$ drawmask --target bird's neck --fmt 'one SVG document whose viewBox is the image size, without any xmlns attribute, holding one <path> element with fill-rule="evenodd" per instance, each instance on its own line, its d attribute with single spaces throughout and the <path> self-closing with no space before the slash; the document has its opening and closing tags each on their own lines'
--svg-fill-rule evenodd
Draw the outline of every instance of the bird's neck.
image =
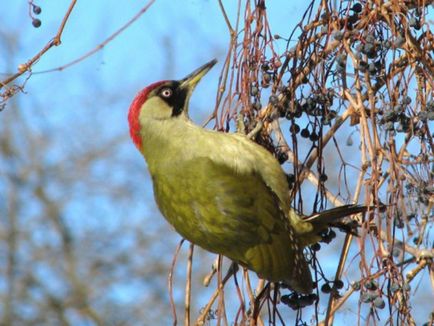
<svg viewBox="0 0 434 326">
<path fill-rule="evenodd" d="M 192 140 L 201 138 L 199 135 L 203 129 L 195 125 L 185 117 L 177 117 L 177 118 L 162 120 L 154 120 L 142 125 L 141 134 L 141 151 L 146 160 L 151 173 L 161 168 L 166 164 L 172 164 L 181 158 L 185 158 L 192 153 L 190 146 Z"/>
</svg>

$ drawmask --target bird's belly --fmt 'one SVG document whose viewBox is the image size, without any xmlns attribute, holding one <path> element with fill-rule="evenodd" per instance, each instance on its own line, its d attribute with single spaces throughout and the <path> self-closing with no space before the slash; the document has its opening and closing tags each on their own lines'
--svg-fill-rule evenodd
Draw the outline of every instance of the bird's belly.
<svg viewBox="0 0 434 326">
<path fill-rule="evenodd" d="M 202 186 L 197 184 L 197 180 L 192 180 L 172 176 L 158 181 L 154 178 L 154 194 L 158 205 L 162 213 L 169 223 L 175 228 L 178 233 L 191 242 L 200 246 L 209 251 L 225 255 L 234 260 L 239 260 L 247 248 L 246 242 L 251 242 L 251 239 L 243 239 L 239 231 L 241 227 L 245 230 L 249 225 L 246 220 L 236 216 L 219 204 L 219 197 L 211 190 L 209 185 Z M 250 232 L 244 232 L 244 234 L 250 234 Z M 256 233 L 252 229 L 252 234 Z"/>
</svg>

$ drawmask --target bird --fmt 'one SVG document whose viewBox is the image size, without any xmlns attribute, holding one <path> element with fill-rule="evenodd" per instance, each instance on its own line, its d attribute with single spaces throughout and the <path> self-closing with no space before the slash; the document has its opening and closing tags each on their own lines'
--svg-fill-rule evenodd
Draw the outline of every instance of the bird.
<svg viewBox="0 0 434 326">
<path fill-rule="evenodd" d="M 189 101 L 198 82 L 217 63 L 215 59 L 197 69 L 181 80 L 165 80 L 153 83 L 139 91 L 129 107 L 128 115 L 129 131 L 133 142 L 145 159 L 152 180 L 154 196 L 158 207 L 164 217 L 182 237 L 210 252 L 223 255 L 240 265 L 257 273 L 259 277 L 272 282 L 281 282 L 300 294 L 311 294 L 315 285 L 304 253 L 304 248 L 321 240 L 320 233 L 328 230 L 329 226 L 339 223 L 344 216 L 366 212 L 366 206 L 346 205 L 317 213 L 309 217 L 304 217 L 291 206 L 290 190 L 286 175 L 276 158 L 267 150 L 242 133 L 227 133 L 203 128 L 189 119 Z"/>
</svg>

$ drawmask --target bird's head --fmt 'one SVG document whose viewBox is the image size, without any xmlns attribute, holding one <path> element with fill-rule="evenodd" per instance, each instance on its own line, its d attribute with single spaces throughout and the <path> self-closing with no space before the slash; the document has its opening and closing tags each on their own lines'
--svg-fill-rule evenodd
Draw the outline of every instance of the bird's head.
<svg viewBox="0 0 434 326">
<path fill-rule="evenodd" d="M 195 87 L 204 75 L 218 62 L 214 59 L 197 69 L 186 77 L 180 80 L 161 81 L 152 84 L 146 87 L 137 94 L 129 109 L 128 118 L 130 134 L 136 146 L 140 149 L 142 140 L 141 135 L 141 131 L 146 123 L 152 123 L 153 120 L 164 120 L 178 118 L 181 116 L 188 117 L 188 102 Z"/>
</svg>

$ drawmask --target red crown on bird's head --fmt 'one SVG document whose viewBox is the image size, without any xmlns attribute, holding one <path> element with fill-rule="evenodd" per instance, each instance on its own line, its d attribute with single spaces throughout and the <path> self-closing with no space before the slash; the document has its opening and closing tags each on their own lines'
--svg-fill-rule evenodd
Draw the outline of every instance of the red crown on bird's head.
<svg viewBox="0 0 434 326">
<path fill-rule="evenodd" d="M 141 108 L 148 98 L 150 92 L 158 87 L 168 81 L 160 81 L 151 84 L 146 87 L 139 92 L 134 99 L 130 106 L 128 114 L 128 119 L 130 135 L 134 143 L 140 151 L 142 143 L 140 133 L 140 126 L 139 117 Z"/>
</svg>

